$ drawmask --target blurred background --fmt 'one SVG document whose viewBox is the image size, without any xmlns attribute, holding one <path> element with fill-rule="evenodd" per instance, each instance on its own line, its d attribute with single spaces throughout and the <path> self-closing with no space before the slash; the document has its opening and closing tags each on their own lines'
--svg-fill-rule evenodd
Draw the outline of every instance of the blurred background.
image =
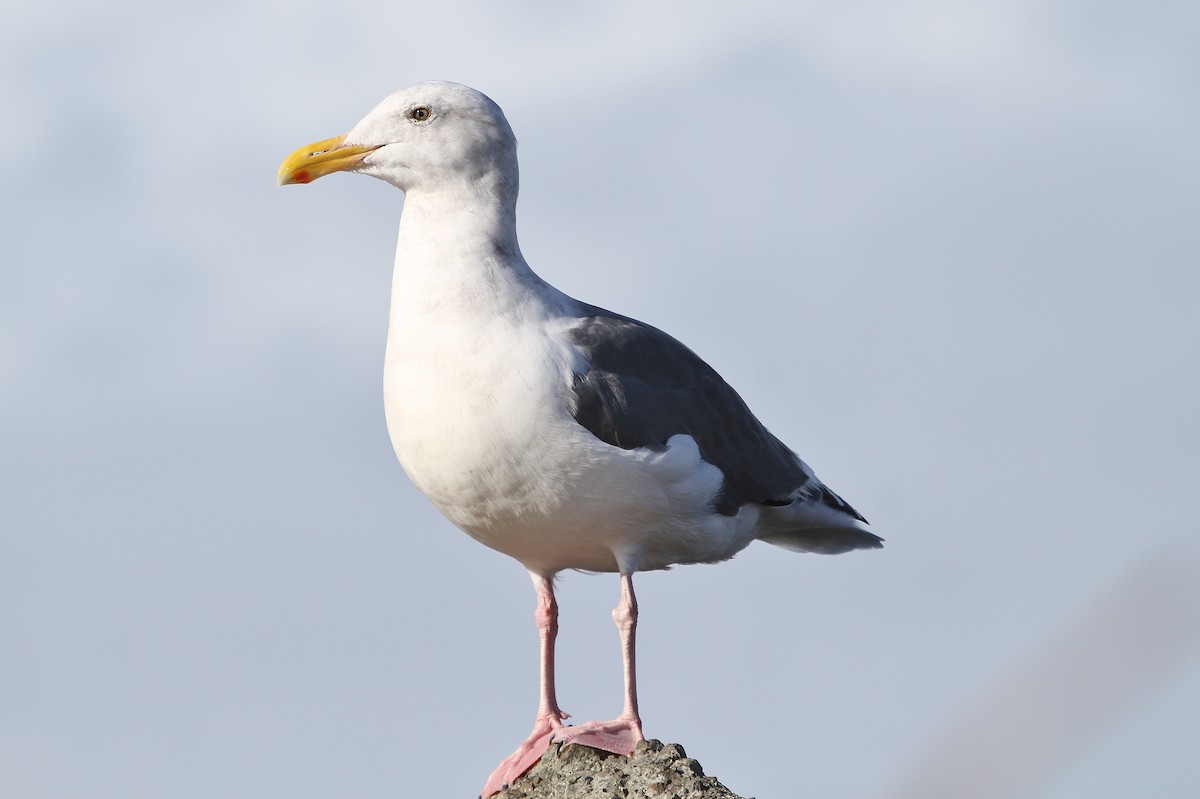
<svg viewBox="0 0 1200 799">
<path fill-rule="evenodd" d="M 0 312 L 0 795 L 28 799 L 475 796 L 490 770 L 528 733 L 537 703 L 533 590 L 519 565 L 458 533 L 410 485 L 391 452 L 382 414 L 381 373 L 395 229 L 404 196 L 381 182 L 344 174 L 288 190 L 273 185 L 279 161 L 297 146 L 346 131 L 387 93 L 427 78 L 458 80 L 488 92 L 505 110 L 522 144 L 522 250 L 535 269 L 566 292 L 662 327 L 693 347 L 737 387 L 762 420 L 873 522 L 887 549 L 826 559 L 755 545 L 730 563 L 639 576 L 641 702 L 647 735 L 679 743 L 736 792 L 752 797 L 1036 796 L 1056 799 L 1200 795 L 1195 759 L 1200 711 L 1200 549 L 1193 507 L 1200 467 L 1200 224 L 1200 13 L 1194 3 L 968 2 L 508 3 L 65 3 L 9 7 L 0 41 L 3 140 Z M 559 700 L 577 719 L 613 717 L 621 708 L 614 577 L 566 574 L 560 585 Z"/>
</svg>

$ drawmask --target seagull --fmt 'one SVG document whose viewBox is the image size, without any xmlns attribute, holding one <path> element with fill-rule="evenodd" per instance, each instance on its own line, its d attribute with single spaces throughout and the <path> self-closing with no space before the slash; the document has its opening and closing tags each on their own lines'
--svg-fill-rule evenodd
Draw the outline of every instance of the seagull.
<svg viewBox="0 0 1200 799">
<path fill-rule="evenodd" d="M 635 640 L 638 611 L 632 575 L 675 565 L 724 562 L 757 539 L 793 551 L 833 554 L 882 546 L 859 513 L 820 481 L 799 457 L 766 429 L 719 374 L 679 341 L 652 326 L 572 298 L 546 282 L 529 267 L 518 246 L 515 211 L 518 193 L 517 141 L 499 105 L 477 90 L 451 82 L 430 80 L 388 96 L 347 133 L 300 148 L 283 160 L 278 184 L 305 184 L 335 172 L 356 172 L 384 180 L 405 193 L 395 261 L 385 362 L 385 412 L 392 445 L 409 478 L 450 521 L 478 542 L 518 560 L 530 574 L 537 597 L 535 618 L 540 640 L 539 704 L 532 733 L 488 778 L 481 796 L 494 795 L 526 771 L 553 743 L 586 745 L 627 756 L 644 739 L 636 691 Z M 567 725 L 555 694 L 554 653 L 558 613 L 553 580 L 563 569 L 619 574 L 620 599 L 612 615 L 618 629 L 624 676 L 624 708 L 616 720 Z"/>
</svg>

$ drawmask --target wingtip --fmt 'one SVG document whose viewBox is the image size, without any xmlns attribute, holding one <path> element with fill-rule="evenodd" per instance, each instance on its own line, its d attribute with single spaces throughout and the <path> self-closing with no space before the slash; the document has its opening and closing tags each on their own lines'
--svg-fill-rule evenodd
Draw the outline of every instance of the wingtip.
<svg viewBox="0 0 1200 799">
<path fill-rule="evenodd" d="M 856 550 L 875 549 L 883 548 L 884 539 L 864 529 L 840 527 L 827 527 L 825 528 L 810 528 L 763 536 L 760 540 L 793 551 L 832 555 L 842 554 Z"/>
</svg>

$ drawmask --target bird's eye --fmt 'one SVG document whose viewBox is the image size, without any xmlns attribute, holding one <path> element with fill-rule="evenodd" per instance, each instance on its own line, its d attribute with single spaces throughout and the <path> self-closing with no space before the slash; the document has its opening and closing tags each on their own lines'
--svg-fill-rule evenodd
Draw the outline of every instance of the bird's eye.
<svg viewBox="0 0 1200 799">
<path fill-rule="evenodd" d="M 428 120 L 431 116 L 431 109 L 425 106 L 419 106 L 410 110 L 409 115 L 411 119 L 419 122 Z"/>
</svg>

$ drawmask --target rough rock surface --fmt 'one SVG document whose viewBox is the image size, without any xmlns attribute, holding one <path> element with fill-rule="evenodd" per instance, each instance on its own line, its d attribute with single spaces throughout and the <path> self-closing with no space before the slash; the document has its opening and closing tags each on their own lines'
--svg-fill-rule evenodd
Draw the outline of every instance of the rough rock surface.
<svg viewBox="0 0 1200 799">
<path fill-rule="evenodd" d="M 714 777 L 705 776 L 700 764 L 687 756 L 681 745 L 649 740 L 640 743 L 634 753 L 627 757 L 577 745 L 561 748 L 552 746 L 534 767 L 507 789 L 496 795 L 496 799 L 742 799 L 727 789 Z"/>
</svg>

